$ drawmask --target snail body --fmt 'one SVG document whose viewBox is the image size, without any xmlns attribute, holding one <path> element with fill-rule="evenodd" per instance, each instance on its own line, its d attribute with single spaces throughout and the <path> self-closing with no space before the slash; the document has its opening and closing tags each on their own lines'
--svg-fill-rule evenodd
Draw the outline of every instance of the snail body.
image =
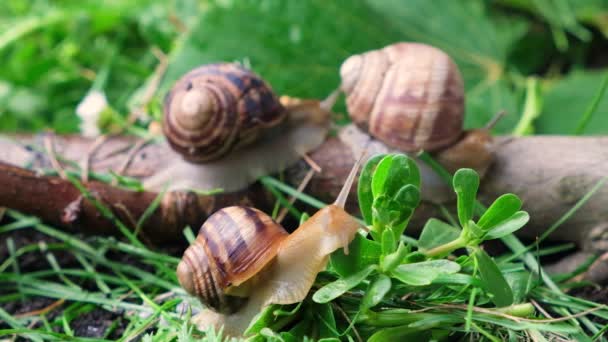
<svg viewBox="0 0 608 342">
<path fill-rule="evenodd" d="M 360 164 L 360 159 L 352 169 L 335 203 L 322 208 L 291 234 L 287 234 L 283 228 L 262 212 L 254 209 L 241 207 L 228 207 L 213 214 L 203 225 L 194 243 L 184 252 L 184 256 L 177 269 L 178 280 L 186 292 L 198 298 L 209 308 L 195 318 L 195 322 L 202 328 L 212 325 L 218 328 L 222 325 L 228 334 L 236 336 L 242 335 L 252 318 L 266 305 L 296 303 L 303 300 L 312 286 L 317 274 L 325 268 L 329 255 L 341 247 L 348 253 L 348 246 L 361 224 L 343 209 Z"/>
<path fill-rule="evenodd" d="M 234 63 L 219 63 L 202 66 L 194 69 L 178 80 L 166 97 L 164 104 L 163 130 L 171 147 L 190 162 L 201 163 L 219 159 L 234 150 L 251 143 L 258 139 L 262 133 L 280 125 L 286 119 L 286 111 L 272 91 L 269 85 L 253 72 Z"/>
</svg>

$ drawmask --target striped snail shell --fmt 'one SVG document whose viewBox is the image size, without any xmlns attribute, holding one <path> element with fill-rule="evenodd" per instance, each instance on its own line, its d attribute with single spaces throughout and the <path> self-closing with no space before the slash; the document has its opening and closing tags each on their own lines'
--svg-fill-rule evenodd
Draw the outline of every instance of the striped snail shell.
<svg viewBox="0 0 608 342">
<path fill-rule="evenodd" d="M 197 297 L 207 306 L 220 313 L 233 313 L 244 304 L 251 288 L 250 286 L 257 278 L 258 273 L 274 258 L 281 243 L 288 234 L 281 226 L 264 213 L 254 208 L 233 206 L 224 208 L 212 214 L 202 226 L 194 243 L 185 251 L 182 260 L 177 267 L 177 277 L 183 288 L 190 294 Z"/>
<path fill-rule="evenodd" d="M 280 124 L 285 120 L 286 111 L 267 83 L 254 73 L 234 63 L 221 63 L 202 66 L 192 70 L 179 79 L 165 98 L 164 107 L 163 131 L 171 147 L 190 162 L 201 163 L 218 159 L 236 149 L 255 141 L 263 132 Z"/>
<path fill-rule="evenodd" d="M 417 43 L 397 43 L 383 48 L 351 56 L 341 66 L 341 89 L 346 95 L 347 108 L 353 121 L 372 135 L 392 147 L 403 151 L 412 152 L 422 150 L 433 151 L 448 146 L 461 137 L 464 113 L 464 91 L 462 78 L 457 67 L 447 54 L 434 47 Z"/>
</svg>

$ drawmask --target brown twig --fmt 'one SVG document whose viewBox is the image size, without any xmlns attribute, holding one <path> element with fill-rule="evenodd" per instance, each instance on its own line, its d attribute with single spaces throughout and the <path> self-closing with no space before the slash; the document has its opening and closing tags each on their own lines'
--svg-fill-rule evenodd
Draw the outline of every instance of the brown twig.
<svg viewBox="0 0 608 342">
<path fill-rule="evenodd" d="M 65 303 L 65 299 L 60 299 L 43 308 L 19 314 L 15 314 L 14 317 L 17 318 L 24 318 L 33 316 L 37 316 L 46 314 L 62 305 Z"/>
</svg>

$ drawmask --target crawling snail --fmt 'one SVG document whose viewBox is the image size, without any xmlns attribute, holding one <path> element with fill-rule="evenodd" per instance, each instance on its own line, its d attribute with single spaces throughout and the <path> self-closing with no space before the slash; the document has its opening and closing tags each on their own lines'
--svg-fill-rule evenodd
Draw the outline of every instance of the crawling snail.
<svg viewBox="0 0 608 342">
<path fill-rule="evenodd" d="M 251 71 L 234 63 L 221 63 L 202 66 L 194 69 L 178 80 L 165 98 L 163 124 L 163 131 L 169 144 L 176 153 L 170 163 L 152 177 L 145 180 L 144 188 L 161 191 L 168 182 L 170 190 L 194 189 L 207 190 L 220 188 L 226 191 L 236 191 L 245 188 L 261 176 L 277 172 L 298 161 L 302 155 L 317 147 L 324 141 L 328 128 L 329 112 L 321 107 L 319 101 L 302 106 L 283 105 L 267 83 Z"/>
<path fill-rule="evenodd" d="M 189 161 L 197 163 L 207 162 L 221 158 L 233 150 L 255 141 L 262 133 L 280 125 L 285 121 L 286 111 L 267 83 L 254 73 L 234 63 L 204 65 L 194 69 L 179 79 L 165 98 L 163 124 L 163 130 L 171 147 Z"/>
<path fill-rule="evenodd" d="M 432 46 L 416 43 L 397 43 L 379 49 L 352 56 L 345 60 L 340 69 L 341 81 L 340 90 L 345 93 L 348 113 L 355 124 L 390 147 L 407 152 L 417 152 L 423 150 L 436 153 L 437 160 L 452 171 L 464 166 L 474 168 L 482 174 L 492 161 L 492 139 L 488 128 L 473 130 L 464 132 L 462 127 L 464 115 L 464 88 L 462 78 L 457 66 L 446 53 Z"/>
<path fill-rule="evenodd" d="M 224 325 L 224 331 L 230 335 L 241 336 L 253 318 L 264 306 L 271 304 L 290 304 L 302 301 L 312 286 L 317 274 L 325 268 L 329 255 L 341 247 L 348 253 L 348 245 L 354 237 L 360 225 L 356 219 L 348 214 L 343 208 L 362 159 L 358 158 L 335 202 L 318 211 L 290 235 L 282 227 L 261 211 L 246 207 L 230 207 L 219 210 L 203 224 L 194 243 L 186 250 L 177 270 L 178 281 L 189 294 L 197 297 L 209 308 L 194 318 L 195 323 L 202 328 L 212 325 L 218 328 Z"/>
</svg>

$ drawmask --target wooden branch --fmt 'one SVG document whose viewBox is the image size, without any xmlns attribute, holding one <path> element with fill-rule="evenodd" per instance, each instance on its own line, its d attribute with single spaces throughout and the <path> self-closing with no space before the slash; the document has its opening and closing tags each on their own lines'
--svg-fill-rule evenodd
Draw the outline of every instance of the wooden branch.
<svg viewBox="0 0 608 342">
<path fill-rule="evenodd" d="M 563 215 L 603 177 L 608 174 L 608 137 L 576 137 L 536 136 L 518 138 L 504 137 L 497 138 L 495 162 L 483 180 L 480 190 L 482 201 L 487 204 L 503 193 L 514 192 L 524 200 L 524 208 L 531 214 L 531 222 L 518 234 L 535 239 Z M 134 153 L 130 150 L 137 145 L 137 139 L 130 137 L 112 137 L 103 144 L 90 159 L 90 169 L 96 172 L 105 172 L 119 169 L 129 155 L 134 156 L 123 174 L 141 179 L 152 176 L 164 163 L 172 152 L 164 143 L 147 144 Z M 608 211 L 604 208 L 608 200 L 608 187 L 602 187 L 594 196 L 551 235 L 553 239 L 576 242 L 587 251 L 608 250 Z M 329 138 L 322 146 L 308 155 L 321 167 L 322 172 L 314 177 L 305 192 L 326 201 L 333 201 L 354 161 L 356 148 L 347 144 L 344 139 Z M 37 151 L 31 146 L 43 146 L 41 136 L 15 136 L 12 140 L 0 139 L 0 160 L 16 165 L 37 168 L 52 167 L 44 150 Z M 71 203 L 78 198 L 79 193 L 71 192 L 61 204 L 52 204 L 47 211 L 40 208 L 47 202 L 37 201 L 35 207 L 30 201 L 30 196 L 36 195 L 36 182 L 32 181 L 29 195 L 20 191 L 13 196 L 0 197 L 0 206 L 9 206 L 38 215 L 52 223 L 63 224 L 57 217 Z M 74 136 L 61 136 L 54 139 L 56 153 L 66 159 L 83 161 L 93 141 Z M 420 227 L 429 217 L 443 217 L 433 204 L 423 203 L 416 212 L 412 225 Z M 309 167 L 303 161 L 286 170 L 287 180 L 296 186 Z M 205 206 L 205 214 L 222 205 L 237 203 L 239 195 L 216 195 L 214 207 Z M 163 226 L 162 216 L 154 221 L 150 219 L 149 233 L 164 235 L 171 231 L 151 226 L 153 221 Z M 110 203 L 118 202 L 126 195 L 122 189 L 104 202 Z M 6 188 L 14 179 L 0 179 L 0 186 Z M 256 191 L 249 190 L 239 196 L 244 199 Z M 246 199 L 253 205 L 261 206 L 254 197 Z M 136 218 L 143 211 L 130 209 Z M 125 207 L 141 205 L 130 202 Z"/>
<path fill-rule="evenodd" d="M 0 167 L 0 204 L 38 217 L 51 224 L 74 231 L 83 231 L 89 233 L 118 234 L 117 225 L 98 211 L 93 201 L 86 198 L 72 182 L 58 177 L 42 176 L 28 170 L 1 162 Z M 190 192 L 173 191 L 164 193 L 159 206 L 143 223 L 141 230 L 144 239 L 153 241 L 176 240 L 182 238 L 182 229 L 188 225 L 196 231 L 209 214 L 220 208 L 237 203 L 251 205 L 253 201 L 244 193 L 222 194 L 208 196 L 200 195 Z M 83 184 L 95 201 L 109 209 L 116 217 L 130 229 L 135 230 L 137 222 L 159 194 L 151 192 L 138 192 L 126 190 L 103 183 L 91 181 Z M 261 199 L 255 201 L 261 204 Z"/>
</svg>

